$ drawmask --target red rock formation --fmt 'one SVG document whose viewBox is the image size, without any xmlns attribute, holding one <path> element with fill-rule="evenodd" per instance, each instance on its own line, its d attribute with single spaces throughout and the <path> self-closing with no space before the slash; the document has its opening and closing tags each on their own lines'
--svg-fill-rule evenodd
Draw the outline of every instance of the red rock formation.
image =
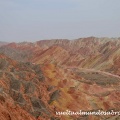
<svg viewBox="0 0 120 120">
<path fill-rule="evenodd" d="M 120 75 L 120 41 L 117 39 L 100 38 L 90 37 L 88 38 L 82 38 L 75 40 L 71 41 L 67 40 L 53 40 L 39 41 L 35 43 L 12 43 L 0 48 L 0 52 L 4 53 L 10 57 L 8 57 L 3 54 L 0 54 L 0 120 L 58 120 L 76 120 L 80 119 L 82 120 L 86 119 L 90 120 L 111 119 L 120 118 L 116 116 L 65 116 L 63 115 L 59 116 L 54 113 L 57 111 L 67 111 L 65 110 L 78 111 L 80 110 L 89 111 L 101 110 L 106 111 L 112 109 L 118 111 L 120 110 Z"/>
</svg>

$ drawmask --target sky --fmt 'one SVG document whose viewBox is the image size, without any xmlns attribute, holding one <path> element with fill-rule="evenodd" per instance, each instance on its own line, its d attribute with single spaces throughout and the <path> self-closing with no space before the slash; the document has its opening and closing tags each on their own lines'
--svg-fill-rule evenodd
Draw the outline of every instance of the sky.
<svg viewBox="0 0 120 120">
<path fill-rule="evenodd" d="M 0 0 L 0 41 L 13 42 L 17 42 L 28 41 L 32 42 L 45 39 L 75 39 L 85 37 L 95 36 L 96 37 L 120 37 L 120 0 Z"/>
</svg>

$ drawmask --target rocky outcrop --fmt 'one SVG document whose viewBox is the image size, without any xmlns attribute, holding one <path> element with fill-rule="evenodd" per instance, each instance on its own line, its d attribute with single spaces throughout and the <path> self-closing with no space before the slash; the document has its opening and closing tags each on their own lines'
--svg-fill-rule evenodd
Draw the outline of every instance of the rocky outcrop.
<svg viewBox="0 0 120 120">
<path fill-rule="evenodd" d="M 48 90 L 48 85 L 46 81 L 43 73 L 40 67 L 40 65 L 28 64 L 29 63 L 16 62 L 5 56 L 6 55 L 1 54 L 0 57 L 0 61 L 4 61 L 4 63 L 7 63 L 7 67 L 6 64 L 1 63 L 2 67 L 0 69 L 1 76 L 0 79 L 0 110 L 2 110 L 1 113 L 0 119 L 12 120 L 17 119 L 17 120 L 26 119 L 30 120 L 43 119 L 47 119 L 51 117 L 54 117 L 55 115 L 50 107 L 48 103 L 49 99 L 50 99 Z M 16 110 L 18 110 L 14 114 L 10 114 Z M 22 113 L 20 114 L 19 112 L 21 111 Z"/>
</svg>

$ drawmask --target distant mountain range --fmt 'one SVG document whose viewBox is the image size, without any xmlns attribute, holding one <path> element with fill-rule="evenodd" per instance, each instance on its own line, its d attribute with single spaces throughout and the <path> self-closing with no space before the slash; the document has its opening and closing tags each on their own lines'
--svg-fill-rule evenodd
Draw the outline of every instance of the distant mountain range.
<svg viewBox="0 0 120 120">
<path fill-rule="evenodd" d="M 0 41 L 0 47 L 6 45 L 10 43 Z"/>
<path fill-rule="evenodd" d="M 26 62 L 28 61 L 34 63 L 40 64 L 51 63 L 55 63 L 63 66 L 74 67 L 85 68 L 92 69 L 101 70 L 109 72 L 116 74 L 119 74 L 119 70 L 116 64 L 118 64 L 118 62 L 116 62 L 120 60 L 119 54 L 120 56 L 120 39 L 100 38 L 91 37 L 87 38 L 82 38 L 74 40 L 59 39 L 55 40 L 44 40 L 38 41 L 34 43 L 25 42 L 19 43 L 10 43 L 1 47 L 0 48 L 0 52 L 5 54 L 11 58 L 18 61 L 22 61 Z"/>
</svg>

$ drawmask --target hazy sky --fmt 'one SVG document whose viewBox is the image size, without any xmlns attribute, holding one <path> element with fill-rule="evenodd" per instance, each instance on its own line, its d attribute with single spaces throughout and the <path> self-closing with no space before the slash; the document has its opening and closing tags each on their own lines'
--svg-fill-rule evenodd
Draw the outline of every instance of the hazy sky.
<svg viewBox="0 0 120 120">
<path fill-rule="evenodd" d="M 101 37 L 120 37 L 120 0 L 0 0 L 0 41 L 9 41 L 7 42 L 16 41 L 16 42 L 23 41 L 35 41 L 43 39 L 62 38 L 74 39 L 76 38 L 92 36 Z"/>
</svg>

